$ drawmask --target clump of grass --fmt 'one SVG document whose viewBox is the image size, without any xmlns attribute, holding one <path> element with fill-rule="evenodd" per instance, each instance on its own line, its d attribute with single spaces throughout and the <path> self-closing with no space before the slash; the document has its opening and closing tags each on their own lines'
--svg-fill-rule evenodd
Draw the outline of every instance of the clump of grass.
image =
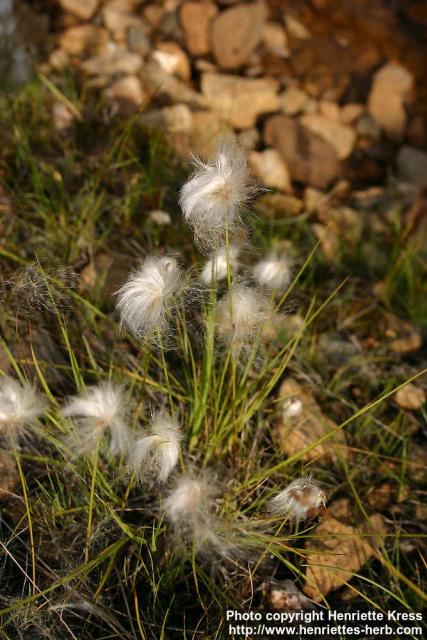
<svg viewBox="0 0 427 640">
<path fill-rule="evenodd" d="M 357 352 L 343 362 L 330 347 L 333 335 L 340 345 L 367 331 L 364 314 L 351 314 L 370 277 L 359 263 L 359 280 L 343 286 L 344 261 L 332 269 L 313 249 L 313 236 L 305 219 L 283 227 L 258 220 L 252 238 L 269 260 L 272 240 L 283 236 L 297 247 L 293 278 L 287 270 L 259 283 L 272 291 L 261 293 L 250 284 L 259 271 L 239 257 L 239 277 L 230 234 L 246 220 L 236 196 L 245 200 L 249 189 L 233 182 L 231 206 L 222 205 L 221 229 L 211 225 L 212 243 L 201 232 L 202 219 L 191 226 L 204 245 L 219 251 L 226 269 L 216 268 L 218 253 L 210 256 L 211 275 L 209 279 L 180 217 L 175 196 L 183 175 L 158 137 L 146 139 L 131 123 L 113 123 L 101 137 L 99 121 L 90 137 L 91 114 L 77 122 L 61 143 L 48 126 L 49 97 L 38 87 L 31 87 L 13 101 L 1 168 L 15 210 L 0 248 L 6 281 L 30 264 L 43 275 L 43 258 L 78 271 L 99 251 L 117 255 L 129 273 L 154 253 L 159 261 L 185 262 L 194 277 L 203 272 L 206 288 L 197 291 L 189 308 L 185 295 L 169 297 L 166 318 L 174 337 L 172 351 L 164 333 L 151 322 L 149 331 L 120 331 L 112 295 L 100 302 L 88 291 L 58 282 L 53 272 L 49 277 L 46 298 L 55 300 L 55 286 L 65 289 L 71 305 L 35 305 L 33 313 L 22 315 L 13 305 L 2 305 L 0 318 L 3 340 L 1 368 L 25 384 L 35 384 L 50 402 L 32 440 L 15 452 L 24 504 L 6 510 L 2 524 L 2 570 L 8 587 L 0 595 L 6 639 L 56 631 L 56 638 L 139 638 L 221 636 L 224 608 L 264 606 L 260 587 L 272 578 L 292 578 L 302 589 L 307 538 L 317 535 L 314 521 L 290 517 L 289 490 L 296 478 L 313 473 L 321 484 L 311 516 L 322 510 L 324 498 L 350 497 L 356 525 L 365 522 L 370 514 L 366 498 L 373 484 L 387 481 L 399 488 L 411 487 L 408 417 L 389 402 L 395 388 L 422 368 L 394 359 L 384 350 L 369 358 Z M 393 512 L 396 501 L 385 510 L 389 534 L 375 556 L 351 582 L 360 604 L 374 602 L 381 608 L 420 608 L 423 598 L 419 547 L 424 531 L 411 511 Z M 278 412 L 275 390 L 288 371 L 313 387 L 323 408 L 345 432 L 353 455 L 324 467 L 321 460 L 307 465 L 305 455 L 318 441 L 284 459 L 272 431 Z M 94 387 L 102 390 L 109 380 L 126 392 L 119 404 L 120 433 L 125 430 L 126 447 L 103 447 L 115 426 L 81 404 Z M 249 304 L 250 329 L 237 336 L 239 307 L 232 292 L 243 289 L 256 297 L 256 320 Z M 83 418 L 83 437 L 89 417 L 96 436 L 84 456 L 72 455 L 68 440 Z M 160 230 L 147 223 L 145 211 L 170 206 L 174 223 Z M 40 330 L 47 331 L 59 353 L 54 371 L 36 337 Z M 78 421 L 74 426 L 63 410 L 70 395 L 79 397 L 72 413 Z M 264 330 L 272 311 L 281 317 L 266 341 Z M 300 315 L 296 330 L 283 310 L 290 306 Z M 168 416 L 168 430 L 152 417 L 155 411 Z M 329 337 L 328 357 L 322 357 L 322 335 Z M 401 553 L 409 538 L 414 546 L 404 560 Z M 218 312 L 228 319 L 218 331 Z M 237 180 L 247 179 L 239 163 Z M 341 329 L 343 314 L 353 322 Z M 334 593 L 326 599 L 331 606 L 338 601 Z M 225 158 L 213 168 L 229 167 Z M 127 473 L 131 461 L 135 474 Z M 232 340 L 220 340 L 228 332 Z"/>
</svg>

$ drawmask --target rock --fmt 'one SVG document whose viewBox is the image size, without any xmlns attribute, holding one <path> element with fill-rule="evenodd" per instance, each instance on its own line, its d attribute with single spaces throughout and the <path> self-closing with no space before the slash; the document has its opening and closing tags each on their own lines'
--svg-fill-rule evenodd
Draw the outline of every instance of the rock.
<svg viewBox="0 0 427 640">
<path fill-rule="evenodd" d="M 102 9 L 102 17 L 104 24 L 112 34 L 116 42 L 123 44 L 127 42 L 128 33 L 131 27 L 138 26 L 147 30 L 147 26 L 141 17 L 135 16 L 133 3 L 123 2 L 120 0 L 110 0 Z"/>
<path fill-rule="evenodd" d="M 397 316 L 391 313 L 386 313 L 384 319 L 385 323 L 384 332 L 385 337 L 390 341 L 390 346 L 392 351 L 397 354 L 402 355 L 414 352 L 421 348 L 422 344 L 422 339 L 420 330 L 409 322 L 401 319 Z"/>
<path fill-rule="evenodd" d="M 143 10 L 143 16 L 147 23 L 155 29 L 157 29 L 161 22 L 164 15 L 164 9 L 162 6 L 155 4 L 151 4 L 144 7 Z"/>
<path fill-rule="evenodd" d="M 115 81 L 108 89 L 106 94 L 109 100 L 117 105 L 119 112 L 124 115 L 129 115 L 135 113 L 147 99 L 147 97 L 141 85 L 141 83 L 138 77 L 130 75 Z"/>
<path fill-rule="evenodd" d="M 264 25 L 262 32 L 262 42 L 267 50 L 281 57 L 288 57 L 289 55 L 288 45 L 286 33 L 282 26 L 278 22 L 268 21 Z"/>
<path fill-rule="evenodd" d="M 321 100 L 319 104 L 319 108 L 320 114 L 330 120 L 339 122 L 341 118 L 339 105 L 335 102 L 328 100 Z"/>
<path fill-rule="evenodd" d="M 275 611 L 300 611 L 304 609 L 312 609 L 315 607 L 308 598 L 298 590 L 294 582 L 290 580 L 283 580 L 278 582 L 276 581 L 272 582 L 269 586 L 267 597 L 269 608 Z"/>
<path fill-rule="evenodd" d="M 107 45 L 108 39 L 108 32 L 101 27 L 90 24 L 82 24 L 68 29 L 59 36 L 58 41 L 60 46 L 68 53 L 72 55 L 79 55 L 85 53 L 95 53 L 101 50 Z"/>
<path fill-rule="evenodd" d="M 411 183 L 421 188 L 427 187 L 427 152 L 408 146 L 403 146 L 399 151 L 397 158 L 397 166 L 399 179 L 402 181 Z"/>
<path fill-rule="evenodd" d="M 147 128 L 151 127 L 164 129 L 166 133 L 179 134 L 187 134 L 191 132 L 193 127 L 193 115 L 189 108 L 186 104 L 175 104 L 168 107 L 150 111 L 142 115 L 140 119 L 140 124 Z"/>
<path fill-rule="evenodd" d="M 327 200 L 326 196 L 323 192 L 311 187 L 306 187 L 304 190 L 304 206 L 307 211 L 310 212 L 314 211 L 321 207 Z"/>
<path fill-rule="evenodd" d="M 196 56 L 205 55 L 210 52 L 210 34 L 211 22 L 218 12 L 217 6 L 210 1 L 202 0 L 201 2 L 195 1 L 185 2 L 182 6 L 180 12 L 180 19 L 184 34 L 186 46 L 189 52 Z"/>
<path fill-rule="evenodd" d="M 292 38 L 305 40 L 311 38 L 310 32 L 303 23 L 299 21 L 296 17 L 288 14 L 285 14 L 285 20 L 286 28 L 288 33 Z"/>
<path fill-rule="evenodd" d="M 89 20 L 93 16 L 97 9 L 100 0 L 59 0 L 59 3 L 62 8 L 63 9 L 71 14 L 81 20 Z"/>
<path fill-rule="evenodd" d="M 240 132 L 238 136 L 238 140 L 241 146 L 247 151 L 252 151 L 256 148 L 260 141 L 260 134 L 258 129 L 254 127 L 250 129 L 246 129 Z"/>
<path fill-rule="evenodd" d="M 267 193 L 258 198 L 256 205 L 257 210 L 264 218 L 276 219 L 286 217 L 292 217 L 300 214 L 303 209 L 303 203 L 297 198 L 291 195 L 279 193 Z"/>
<path fill-rule="evenodd" d="M 250 162 L 255 174 L 265 186 L 279 189 L 283 191 L 291 191 L 291 186 L 289 172 L 286 165 L 278 151 L 274 149 L 267 149 L 260 152 L 253 151 L 249 157 Z"/>
<path fill-rule="evenodd" d="M 0 449 L 0 503 L 8 502 L 9 500 L 16 491 L 19 485 L 19 476 L 15 461 L 13 457 L 9 453 L 4 450 Z"/>
<path fill-rule="evenodd" d="M 332 182 L 340 176 L 341 168 L 335 149 L 326 140 L 294 120 L 283 115 L 276 115 L 269 118 L 265 125 L 263 134 L 266 145 L 276 147 L 281 154 L 287 165 L 292 178 L 303 183 L 309 184 L 319 189 L 327 188 Z"/>
<path fill-rule="evenodd" d="M 74 121 L 75 117 L 66 106 L 63 102 L 55 102 L 53 105 L 52 112 L 53 126 L 56 131 L 63 132 L 68 130 L 72 125 Z"/>
<path fill-rule="evenodd" d="M 132 75 L 137 74 L 140 70 L 142 66 L 142 61 L 140 56 L 136 54 L 128 52 L 127 50 L 115 47 L 112 51 L 95 56 L 82 62 L 81 67 L 87 74 L 91 75 L 112 76 L 117 74 Z"/>
<path fill-rule="evenodd" d="M 300 89 L 291 87 L 279 95 L 279 107 L 285 114 L 290 115 L 295 115 L 302 111 L 309 98 L 307 94 Z"/>
<path fill-rule="evenodd" d="M 260 41 L 266 16 L 266 7 L 261 1 L 254 4 L 239 4 L 220 13 L 215 19 L 212 25 L 212 43 L 215 60 L 223 69 L 237 69 L 247 62 Z"/>
<path fill-rule="evenodd" d="M 351 125 L 360 118 L 361 118 L 365 111 L 365 105 L 357 103 L 347 103 L 341 108 L 340 117 L 343 124 Z"/>
<path fill-rule="evenodd" d="M 70 58 L 70 54 L 66 50 L 61 48 L 57 48 L 52 51 L 48 59 L 48 63 L 51 69 L 57 70 L 61 70 L 66 68 L 70 66 L 71 61 Z"/>
<path fill-rule="evenodd" d="M 352 128 L 343 124 L 336 120 L 332 120 L 322 115 L 315 114 L 311 115 L 305 115 L 301 117 L 301 123 L 306 127 L 323 138 L 335 148 L 338 158 L 343 159 L 347 158 L 352 152 L 356 138 L 356 134 Z"/>
<path fill-rule="evenodd" d="M 374 76 L 372 85 L 368 101 L 368 108 L 370 113 L 389 137 L 396 140 L 400 140 L 405 132 L 407 118 L 404 105 L 412 90 L 413 86 L 413 76 L 408 70 L 401 66 L 396 64 L 385 64 Z"/>
<path fill-rule="evenodd" d="M 344 433 L 330 418 L 324 415 L 314 398 L 299 384 L 293 378 L 286 378 L 280 387 L 278 399 L 279 405 L 282 409 L 282 415 L 275 432 L 282 452 L 288 456 L 301 455 L 301 461 L 314 461 L 318 464 L 323 465 L 338 461 L 342 457 L 347 458 L 346 443 Z M 288 415 L 289 402 L 300 402 L 301 409 L 298 415 Z M 331 433 L 331 436 L 318 443 L 316 442 Z"/>
<path fill-rule="evenodd" d="M 151 49 L 151 44 L 147 28 L 144 22 L 141 21 L 130 26 L 127 33 L 127 43 L 130 51 L 137 54 L 141 56 L 146 56 Z"/>
<path fill-rule="evenodd" d="M 395 399 L 399 406 L 405 409 L 412 410 L 416 410 L 421 408 L 426 401 L 426 395 L 424 390 L 412 383 L 409 383 L 397 391 L 395 395 Z"/>
<path fill-rule="evenodd" d="M 277 83 L 269 79 L 251 79 L 230 75 L 206 73 L 202 75 L 201 84 L 202 92 L 208 104 L 212 108 L 227 122 L 236 128 L 241 129 L 253 127 L 259 115 L 278 109 Z"/>
<path fill-rule="evenodd" d="M 357 134 L 360 138 L 367 138 L 374 141 L 379 141 L 381 137 L 381 129 L 375 118 L 368 114 L 366 114 L 361 117 L 356 126 L 356 130 Z"/>
<path fill-rule="evenodd" d="M 152 56 L 166 73 L 174 75 L 187 83 L 191 76 L 191 71 L 190 62 L 185 52 L 174 42 L 163 42 L 158 44 L 152 55 Z"/>
<path fill-rule="evenodd" d="M 342 523 L 334 518 L 328 518 L 318 525 L 305 545 L 307 553 L 306 583 L 304 589 L 304 593 L 316 602 L 321 602 L 328 593 L 345 585 L 374 554 L 374 547 L 380 544 L 384 537 L 385 529 L 382 518 L 377 514 L 369 518 L 366 528 L 361 531 Z"/>
<path fill-rule="evenodd" d="M 216 150 L 220 139 L 228 138 L 232 138 L 234 134 L 231 128 L 221 120 L 217 113 L 207 110 L 193 111 L 193 127 L 190 140 L 190 145 L 192 152 L 204 158 L 208 158 L 212 156 Z"/>
<path fill-rule="evenodd" d="M 148 220 L 153 223 L 159 226 L 163 226 L 170 225 L 172 221 L 171 217 L 169 213 L 161 210 L 153 210 L 148 213 Z"/>
<path fill-rule="evenodd" d="M 144 66 L 143 73 L 143 78 L 144 86 L 150 95 L 156 95 L 160 100 L 165 99 L 179 103 L 185 103 L 197 107 L 205 107 L 207 102 L 205 98 L 193 89 L 179 79 L 168 73 L 154 59 Z"/>
</svg>

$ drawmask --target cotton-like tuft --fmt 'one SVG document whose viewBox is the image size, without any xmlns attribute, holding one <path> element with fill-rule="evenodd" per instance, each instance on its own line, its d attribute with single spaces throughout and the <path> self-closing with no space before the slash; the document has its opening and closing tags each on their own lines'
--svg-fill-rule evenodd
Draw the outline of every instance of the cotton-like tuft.
<svg viewBox="0 0 427 640">
<path fill-rule="evenodd" d="M 156 344 L 167 342 L 170 325 L 179 297 L 182 293 L 184 288 L 182 272 L 175 259 L 168 257 L 147 257 L 139 268 L 131 274 L 126 282 L 117 292 L 117 309 L 120 315 L 121 323 L 138 339 Z"/>
<path fill-rule="evenodd" d="M 166 517 L 172 528 L 178 543 L 194 545 L 197 550 L 219 548 L 222 544 L 217 532 L 219 524 L 215 511 L 214 499 L 217 491 L 216 485 L 208 475 L 202 475 L 198 477 L 187 475 L 182 475 L 177 480 L 174 487 L 169 493 L 163 504 Z"/>
<path fill-rule="evenodd" d="M 209 285 L 216 281 L 219 282 L 226 279 L 228 274 L 227 265 L 227 252 L 226 247 L 223 247 L 216 252 L 205 264 L 200 275 L 200 279 L 203 284 Z M 235 273 L 238 269 L 238 263 L 239 247 L 230 244 L 228 254 L 230 269 L 230 273 Z"/>
<path fill-rule="evenodd" d="M 214 161 L 210 164 L 204 163 L 199 159 L 193 158 L 195 172 L 184 185 L 181 190 L 180 203 L 186 221 L 193 230 L 196 242 L 201 249 L 207 253 L 219 249 L 224 243 L 227 228 L 230 233 L 240 225 L 242 210 L 254 192 L 254 188 L 249 178 L 248 166 L 243 150 L 236 144 L 227 143 L 222 145 Z"/>
<path fill-rule="evenodd" d="M 290 483 L 287 487 L 274 497 L 268 504 L 268 510 L 271 515 L 288 516 L 293 520 L 302 521 L 312 519 L 316 517 L 325 509 L 326 499 L 326 495 L 316 482 L 309 477 L 305 478 L 299 478 Z"/>
<path fill-rule="evenodd" d="M 137 438 L 132 444 L 128 459 L 129 465 L 131 469 L 141 481 L 164 483 L 177 464 L 180 452 L 183 435 L 180 426 L 175 418 L 164 412 L 158 412 L 153 416 L 148 434 Z"/>
<path fill-rule="evenodd" d="M 42 416 L 46 408 L 46 402 L 31 384 L 27 383 L 21 384 L 16 380 L 7 376 L 5 376 L 0 379 L 0 434 L 7 442 L 13 446 L 17 447 L 25 436 L 27 427 L 31 427 L 36 419 Z"/>
<path fill-rule="evenodd" d="M 256 290 L 243 284 L 235 284 L 222 297 L 218 303 L 216 311 L 216 332 L 220 339 L 232 349 L 235 355 L 251 349 L 253 340 L 269 316 L 269 302 L 263 294 Z"/>
<path fill-rule="evenodd" d="M 283 257 L 279 257 L 275 255 L 271 255 L 254 266 L 253 271 L 254 278 L 257 285 L 272 291 L 285 292 L 291 280 L 291 273 L 288 260 Z"/>
<path fill-rule="evenodd" d="M 106 382 L 98 385 L 89 387 L 80 395 L 71 397 L 62 411 L 63 416 L 72 418 L 74 426 L 74 432 L 69 441 L 78 454 L 89 454 L 93 452 L 103 436 L 108 434 L 110 439 L 109 450 L 112 455 L 124 455 L 128 453 L 131 439 L 131 433 L 127 421 L 129 403 L 121 386 L 110 382 Z"/>
</svg>

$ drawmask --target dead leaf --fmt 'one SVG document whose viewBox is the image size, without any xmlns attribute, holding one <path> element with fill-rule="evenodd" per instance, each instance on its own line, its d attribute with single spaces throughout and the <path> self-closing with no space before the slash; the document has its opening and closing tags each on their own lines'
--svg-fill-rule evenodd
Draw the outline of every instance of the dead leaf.
<svg viewBox="0 0 427 640">
<path fill-rule="evenodd" d="M 420 408 L 426 401 L 426 396 L 424 390 L 412 383 L 409 383 L 403 387 L 396 392 L 395 397 L 396 401 L 400 407 L 410 410 L 416 410 Z"/>
<path fill-rule="evenodd" d="M 384 534 L 384 527 L 382 518 L 377 514 L 370 518 L 367 526 L 359 530 L 344 524 L 333 518 L 329 518 L 317 526 L 313 535 L 306 543 L 306 549 L 308 553 L 308 565 L 306 569 L 306 583 L 304 589 L 304 593 L 315 601 L 320 602 L 328 593 L 337 589 L 348 583 L 352 578 L 374 554 L 373 546 L 379 543 Z"/>
<path fill-rule="evenodd" d="M 280 405 L 282 409 L 282 416 L 276 428 L 276 432 L 281 451 L 289 456 L 296 454 L 307 447 L 326 434 L 333 433 L 331 437 L 304 453 L 302 459 L 306 461 L 317 460 L 319 464 L 327 464 L 332 461 L 338 461 L 338 451 L 342 457 L 347 457 L 348 452 L 344 433 L 330 418 L 324 415 L 317 403 L 301 385 L 291 378 L 287 378 L 281 385 L 279 393 Z"/>
</svg>

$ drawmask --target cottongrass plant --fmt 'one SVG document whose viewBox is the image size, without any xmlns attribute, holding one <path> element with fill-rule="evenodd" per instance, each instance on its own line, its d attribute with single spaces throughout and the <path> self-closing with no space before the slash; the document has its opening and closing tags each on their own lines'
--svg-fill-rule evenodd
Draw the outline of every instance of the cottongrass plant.
<svg viewBox="0 0 427 640">
<path fill-rule="evenodd" d="M 290 284 L 291 278 L 291 273 L 289 261 L 286 257 L 273 254 L 270 255 L 256 264 L 253 269 L 253 273 L 254 279 L 257 285 L 268 290 L 280 293 L 284 293 Z"/>
<path fill-rule="evenodd" d="M 34 426 L 35 421 L 42 416 L 46 409 L 47 404 L 46 401 L 31 384 L 26 382 L 22 384 L 16 380 L 8 376 L 3 376 L 0 380 L 0 433 L 6 444 L 16 448 L 26 439 L 28 429 Z"/>
<path fill-rule="evenodd" d="M 288 517 L 292 520 L 299 521 L 312 520 L 324 512 L 326 503 L 326 494 L 320 487 L 317 482 L 309 476 L 304 478 L 297 478 L 273 498 L 268 503 L 268 513 L 273 516 Z"/>
<path fill-rule="evenodd" d="M 66 405 L 62 410 L 62 415 L 72 419 L 73 431 L 68 443 L 77 455 L 86 455 L 93 454 L 100 444 L 104 436 L 108 434 L 109 438 L 109 450 L 112 455 L 124 455 L 128 454 L 131 441 L 131 433 L 128 423 L 129 404 L 122 386 L 109 381 L 88 387 L 79 395 L 71 397 Z"/>
<path fill-rule="evenodd" d="M 126 327 L 134 337 L 152 345 L 165 346 L 169 341 L 171 326 L 171 322 L 176 315 L 180 299 L 185 292 L 186 287 L 183 273 L 174 257 L 147 257 L 142 263 L 138 269 L 131 273 L 124 285 L 117 292 L 117 302 L 116 306 L 120 316 L 121 325 Z"/>
<path fill-rule="evenodd" d="M 229 273 L 233 274 L 237 272 L 239 267 L 238 257 L 239 257 L 240 248 L 236 245 L 230 244 L 227 251 L 227 247 L 222 247 L 214 253 L 214 254 L 204 265 L 200 275 L 201 282 L 206 285 L 210 285 L 216 282 L 220 282 L 227 279 Z"/>
<path fill-rule="evenodd" d="M 181 442 L 183 438 L 183 432 L 177 420 L 166 412 L 162 411 L 154 414 L 151 421 L 149 432 L 136 438 L 133 442 L 128 457 L 128 465 L 139 481 L 145 484 L 160 484 L 165 483 L 177 464 L 181 450 Z"/>
<path fill-rule="evenodd" d="M 220 148 L 212 163 L 205 163 L 197 158 L 193 157 L 194 173 L 181 189 L 180 204 L 186 221 L 193 230 L 196 243 L 203 252 L 208 253 L 220 249 L 228 239 L 228 234 L 239 228 L 242 223 L 242 212 L 255 191 L 254 185 L 250 178 L 245 153 L 236 143 L 224 142 Z"/>
</svg>

